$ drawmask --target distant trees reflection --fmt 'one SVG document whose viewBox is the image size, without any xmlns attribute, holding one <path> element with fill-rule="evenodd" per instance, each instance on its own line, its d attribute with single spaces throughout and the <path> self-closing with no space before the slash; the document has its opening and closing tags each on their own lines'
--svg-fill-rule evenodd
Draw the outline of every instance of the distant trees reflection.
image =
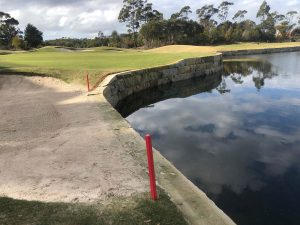
<svg viewBox="0 0 300 225">
<path fill-rule="evenodd" d="M 240 85 L 243 84 L 246 77 L 251 76 L 255 86 L 259 91 L 265 84 L 265 79 L 270 79 L 278 74 L 275 72 L 271 63 L 267 61 L 262 61 L 254 60 L 248 61 L 232 60 L 224 63 L 224 67 L 222 75 L 219 73 L 211 75 L 163 85 L 145 90 L 131 95 L 120 101 L 115 108 L 116 108 L 123 117 L 127 117 L 139 109 L 171 98 L 184 98 L 205 92 L 211 92 L 216 89 L 221 94 L 231 93 L 231 88 L 228 81 L 231 80 L 236 84 Z"/>
<path fill-rule="evenodd" d="M 223 76 L 222 81 L 216 89 L 222 94 L 229 92 L 231 91 L 227 86 L 226 81 L 226 77 L 230 77 L 232 81 L 236 84 L 243 84 L 246 77 L 252 75 L 252 79 L 257 90 L 259 90 L 263 87 L 265 83 L 265 79 L 271 79 L 278 75 L 274 70 L 272 65 L 270 62 L 263 60 L 254 60 L 250 59 L 245 61 L 237 60 L 232 60 L 224 62 Z"/>
</svg>

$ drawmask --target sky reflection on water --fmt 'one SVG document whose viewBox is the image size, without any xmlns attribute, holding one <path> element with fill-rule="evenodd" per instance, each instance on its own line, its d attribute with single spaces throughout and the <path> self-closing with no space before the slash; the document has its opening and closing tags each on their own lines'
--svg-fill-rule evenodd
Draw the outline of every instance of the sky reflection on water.
<svg viewBox="0 0 300 225">
<path fill-rule="evenodd" d="M 250 61 L 232 61 L 224 63 L 224 73 L 218 85 L 212 86 L 210 91 L 198 89 L 199 93 L 185 98 L 172 98 L 156 103 L 150 108 L 142 108 L 127 117 L 132 126 L 142 135 L 149 133 L 153 135 L 153 142 L 155 147 L 192 181 L 203 190 L 230 216 L 239 224 L 300 224 L 299 205 L 300 197 L 300 119 L 300 53 L 285 53 L 269 55 L 252 56 Z M 253 59 L 258 58 L 264 59 L 259 61 Z"/>
</svg>

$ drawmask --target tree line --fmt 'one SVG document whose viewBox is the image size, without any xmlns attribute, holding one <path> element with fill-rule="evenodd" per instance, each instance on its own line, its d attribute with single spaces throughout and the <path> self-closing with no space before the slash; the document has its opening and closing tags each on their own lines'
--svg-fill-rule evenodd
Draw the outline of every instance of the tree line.
<svg viewBox="0 0 300 225">
<path fill-rule="evenodd" d="M 71 38 L 65 37 L 53 40 L 48 40 L 44 42 L 44 45 L 49 46 L 63 46 L 73 48 L 84 48 L 97 47 L 106 46 L 124 48 L 133 48 L 134 46 L 133 40 L 129 34 L 120 34 L 116 31 L 113 31 L 110 36 L 106 36 L 102 33 L 104 32 L 99 31 L 97 37 L 91 39 L 87 38 L 77 39 L 79 38 Z"/>
<path fill-rule="evenodd" d="M 23 33 L 17 26 L 19 25 L 19 21 L 12 17 L 11 16 L 10 14 L 3 12 L 0 11 L 0 49 L 26 49 L 35 48 L 41 46 L 43 42 L 43 33 L 36 28 L 36 27 L 31 24 L 28 24 Z"/>
<path fill-rule="evenodd" d="M 229 11 L 234 4 L 233 2 L 225 1 L 216 6 L 212 4 L 205 5 L 200 8 L 195 10 L 197 20 L 191 19 L 193 11 L 190 6 L 184 6 L 178 12 L 174 12 L 169 18 L 164 18 L 164 14 L 153 8 L 153 5 L 146 0 L 123 0 L 123 5 L 118 17 L 119 22 L 125 23 L 128 30 L 128 34 L 120 34 L 116 31 L 112 31 L 111 35 L 106 36 L 100 31 L 97 38 L 91 39 L 77 39 L 67 38 L 54 40 L 46 42 L 49 45 L 61 45 L 71 47 L 92 47 L 105 46 L 129 48 L 144 46 L 148 48 L 175 44 L 208 45 L 224 43 L 247 42 L 270 42 L 293 41 L 295 34 L 300 35 L 300 16 L 297 11 L 292 11 L 282 14 L 276 11 L 272 11 L 270 5 L 264 0 L 258 10 L 256 15 L 258 23 L 247 18 L 248 11 L 243 9 L 239 10 L 230 18 Z"/>
<path fill-rule="evenodd" d="M 184 6 L 178 12 L 174 12 L 169 18 L 164 18 L 164 14 L 153 8 L 153 5 L 146 0 L 123 0 L 123 6 L 119 13 L 118 19 L 120 23 L 125 23 L 129 33 L 121 34 L 114 30 L 110 35 L 106 36 L 99 30 L 98 36 L 92 39 L 62 38 L 43 42 L 43 33 L 29 23 L 23 33 L 17 27 L 19 22 L 6 13 L 0 11 L 0 48 L 33 48 L 42 45 L 63 46 L 77 48 L 83 48 L 105 46 L 128 48 L 132 48 L 144 46 L 148 48 L 176 44 L 207 45 L 224 43 L 245 42 L 260 42 L 293 41 L 296 37 L 300 35 L 300 16 L 296 10 L 289 11 L 284 14 L 271 10 L 271 6 L 264 0 L 258 10 L 256 15 L 258 23 L 247 18 L 248 11 L 243 9 L 239 10 L 231 17 L 229 17 L 229 12 L 234 3 L 227 1 L 223 1 L 219 5 L 207 4 L 195 10 L 196 17 L 191 18 L 193 12 L 190 6 Z"/>
<path fill-rule="evenodd" d="M 207 4 L 196 10 L 197 20 L 191 19 L 192 10 L 190 6 L 185 6 L 178 12 L 173 13 L 168 19 L 164 19 L 163 14 L 156 10 L 152 10 L 152 4 L 147 2 L 147 0 L 123 0 L 124 5 L 120 12 L 119 17 L 119 22 L 125 22 L 128 28 L 128 33 L 132 36 L 135 46 L 139 46 L 138 37 L 143 40 L 143 44 L 147 47 L 154 47 L 173 44 L 191 44 L 198 45 L 255 41 L 256 42 L 269 42 L 291 40 L 293 41 L 293 34 L 300 34 L 300 17 L 297 11 L 289 11 L 284 14 L 275 11 L 271 11 L 270 5 L 264 0 L 258 10 L 256 15 L 258 23 L 246 18 L 248 10 L 239 10 L 234 14 L 232 18 L 229 18 L 229 10 L 234 4 L 233 2 L 225 1 L 216 6 L 212 4 Z"/>
</svg>

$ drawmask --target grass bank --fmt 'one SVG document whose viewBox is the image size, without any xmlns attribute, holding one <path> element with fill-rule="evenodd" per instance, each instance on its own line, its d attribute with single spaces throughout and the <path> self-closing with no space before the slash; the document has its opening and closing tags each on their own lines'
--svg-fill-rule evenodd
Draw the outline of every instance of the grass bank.
<svg viewBox="0 0 300 225">
<path fill-rule="evenodd" d="M 24 225 L 24 224 L 39 225 L 122 225 L 128 224 L 135 225 L 159 225 L 185 225 L 187 224 L 178 210 L 166 195 L 162 193 L 160 195 L 160 199 L 156 202 L 151 201 L 148 196 L 144 195 L 131 198 L 122 198 L 116 199 L 107 205 L 103 205 L 99 203 L 92 204 L 74 203 L 47 203 L 32 201 L 16 200 L 4 197 L 0 198 L 0 225 Z"/>
<path fill-rule="evenodd" d="M 207 56 L 216 54 L 216 52 L 221 51 L 239 50 L 284 47 L 300 46 L 300 42 L 293 43 L 247 43 L 227 45 L 211 46 L 191 46 L 181 45 L 167 46 L 149 50 L 120 49 L 107 47 L 76 50 L 56 47 L 45 47 L 35 51 L 25 52 L 18 52 L 0 51 L 0 71 L 3 73 L 22 73 L 51 76 L 61 79 L 67 82 L 85 83 L 84 74 L 88 72 L 91 78 L 91 83 L 94 84 L 102 80 L 105 75 L 115 72 L 152 67 L 173 63 L 183 58 Z"/>
</svg>

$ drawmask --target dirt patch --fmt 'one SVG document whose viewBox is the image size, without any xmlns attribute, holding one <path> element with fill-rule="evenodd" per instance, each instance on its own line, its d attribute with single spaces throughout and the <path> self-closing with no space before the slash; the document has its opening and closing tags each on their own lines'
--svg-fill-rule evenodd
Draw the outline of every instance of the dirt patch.
<svg viewBox="0 0 300 225">
<path fill-rule="evenodd" d="M 0 195 L 19 199 L 67 202 L 73 201 L 86 202 L 102 200 L 115 196 L 129 196 L 135 193 L 147 191 L 147 179 L 144 167 L 135 161 L 131 142 L 119 138 L 117 130 L 123 127 L 111 127 L 107 114 L 110 107 L 96 96 L 87 96 L 81 88 L 68 85 L 63 82 L 53 78 L 30 77 L 1 75 L 0 82 Z M 111 112 L 110 117 L 118 116 L 112 114 L 117 112 Z"/>
</svg>

